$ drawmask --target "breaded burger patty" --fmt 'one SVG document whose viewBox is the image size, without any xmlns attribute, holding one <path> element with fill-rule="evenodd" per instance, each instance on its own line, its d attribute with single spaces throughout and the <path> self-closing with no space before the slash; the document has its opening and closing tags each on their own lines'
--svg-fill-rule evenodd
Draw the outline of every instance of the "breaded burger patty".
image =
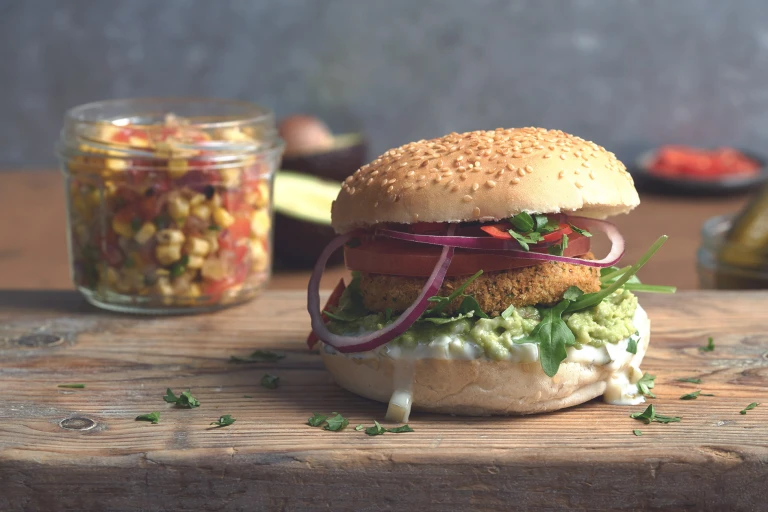
<svg viewBox="0 0 768 512">
<path fill-rule="evenodd" d="M 480 276 L 468 286 L 465 292 L 475 298 L 484 312 L 491 316 L 497 316 L 512 303 L 517 307 L 533 305 L 551 305 L 561 300 L 566 290 L 571 286 L 576 286 L 586 293 L 597 292 L 600 288 L 598 268 L 554 262 L 547 262 L 530 267 L 485 273 Z M 426 278 L 407 277 L 377 274 L 363 273 L 361 277 L 360 289 L 365 307 L 372 311 L 384 312 L 389 307 L 393 313 L 401 313 L 414 302 L 426 282 Z M 440 296 L 447 296 L 467 280 L 468 276 L 446 278 L 439 292 Z M 459 307 L 461 300 L 456 298 L 445 311 L 451 313 Z M 589 252 L 585 257 L 590 259 L 594 256 Z"/>
</svg>

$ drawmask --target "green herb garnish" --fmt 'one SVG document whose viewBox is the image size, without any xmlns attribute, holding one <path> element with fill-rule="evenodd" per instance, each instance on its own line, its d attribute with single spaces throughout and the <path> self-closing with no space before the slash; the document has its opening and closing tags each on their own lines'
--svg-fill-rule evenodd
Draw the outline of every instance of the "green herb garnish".
<svg viewBox="0 0 768 512">
<path fill-rule="evenodd" d="M 715 396 L 714 394 L 710 394 L 702 393 L 701 390 L 696 390 L 696 391 L 680 396 L 681 401 L 682 400 L 693 400 L 700 396 Z"/>
<path fill-rule="evenodd" d="M 261 386 L 270 389 L 276 389 L 279 384 L 279 377 L 274 375 L 269 374 L 265 374 L 261 379 Z"/>
<path fill-rule="evenodd" d="M 81 383 L 74 383 L 72 384 L 60 384 L 56 387 L 61 388 L 78 389 L 82 389 L 86 387 L 86 385 Z"/>
<path fill-rule="evenodd" d="M 628 353 L 637 354 L 637 349 L 638 343 L 641 338 L 638 331 L 634 334 L 628 338 L 627 348 L 626 349 Z"/>
<path fill-rule="evenodd" d="M 576 286 L 571 286 L 564 292 L 563 298 L 572 301 L 578 300 L 584 293 L 581 289 Z"/>
<path fill-rule="evenodd" d="M 586 230 L 577 227 L 572 224 L 569 224 L 570 228 L 575 232 L 583 236 L 588 237 L 592 237 L 592 234 Z"/>
<path fill-rule="evenodd" d="M 558 256 L 563 256 L 565 250 L 568 246 L 569 239 L 567 235 L 563 234 L 561 239 L 561 243 L 553 245 L 548 248 L 548 254 Z"/>
<path fill-rule="evenodd" d="M 219 226 L 215 224 L 210 224 L 207 229 L 210 231 L 220 231 L 222 228 Z"/>
<path fill-rule="evenodd" d="M 359 431 L 360 431 L 364 430 L 365 426 L 361 424 L 357 424 L 359 425 L 355 426 L 354 430 Z"/>
<path fill-rule="evenodd" d="M 236 420 L 236 419 L 231 417 L 231 415 L 223 415 L 216 421 L 210 423 L 210 425 L 213 425 L 220 428 L 232 425 Z"/>
<path fill-rule="evenodd" d="M 189 255 L 184 255 L 180 260 L 172 264 L 170 271 L 170 275 L 175 278 L 181 276 L 185 271 L 189 261 Z"/>
<path fill-rule="evenodd" d="M 386 433 L 387 429 L 381 426 L 378 422 L 374 420 L 375 425 L 371 427 L 369 427 L 365 429 L 365 433 L 370 436 L 382 435 Z"/>
<path fill-rule="evenodd" d="M 536 222 L 530 214 L 526 212 L 521 212 L 510 219 L 510 221 L 515 228 L 520 231 L 525 233 L 528 232 L 533 231 L 537 224 Z"/>
<path fill-rule="evenodd" d="M 140 415 L 135 418 L 135 421 L 148 421 L 152 423 L 153 424 L 157 424 L 159 421 L 160 417 L 160 413 L 158 412 L 150 412 L 152 413 Z"/>
<path fill-rule="evenodd" d="M 576 343 L 574 334 L 562 319 L 562 314 L 572 302 L 566 298 L 553 308 L 544 308 L 540 310 L 541 320 L 526 338 L 539 346 L 539 354 L 542 368 L 549 377 L 553 377 L 557 372 L 561 363 L 567 356 L 566 347 Z"/>
<path fill-rule="evenodd" d="M 322 425 L 326 420 L 329 416 L 317 413 L 313 413 L 313 415 L 308 419 L 307 424 L 313 427 L 318 427 Z"/>
<path fill-rule="evenodd" d="M 699 384 L 702 382 L 700 378 L 679 378 L 675 381 Z"/>
<path fill-rule="evenodd" d="M 349 420 L 345 418 L 341 415 L 337 413 L 331 413 L 335 416 L 328 417 L 326 420 L 326 425 L 322 426 L 324 430 L 335 431 L 339 431 L 345 428 L 349 424 Z"/>
<path fill-rule="evenodd" d="M 649 390 L 655 387 L 655 378 L 657 377 L 646 372 L 643 375 L 637 383 L 638 390 L 644 396 L 652 398 L 656 398 L 655 394 L 654 394 Z"/>
<path fill-rule="evenodd" d="M 177 397 L 170 388 L 167 388 L 166 394 L 163 398 L 166 402 L 171 403 L 179 407 L 194 408 L 199 407 L 200 403 L 196 398 L 192 396 L 190 390 L 184 391 Z"/>
<path fill-rule="evenodd" d="M 266 362 L 275 362 L 285 358 L 284 354 L 266 350 L 256 350 L 246 357 L 236 356 L 230 356 L 230 362 L 241 363 Z"/>
<path fill-rule="evenodd" d="M 740 414 L 745 415 L 747 414 L 747 411 L 751 410 L 761 404 L 754 402 L 752 402 L 742 410 L 741 409 Z"/>
<path fill-rule="evenodd" d="M 483 270 L 479 270 L 455 290 L 447 297 L 439 296 L 433 296 L 428 298 L 428 301 L 437 304 L 435 306 L 425 312 L 425 316 L 432 316 L 440 314 L 452 301 L 462 295 L 466 288 L 483 273 Z"/>
<path fill-rule="evenodd" d="M 638 437 L 643 435 L 643 433 L 642 431 L 638 429 L 635 429 L 632 431 L 635 436 L 639 436 Z"/>
<path fill-rule="evenodd" d="M 707 345 L 702 347 L 699 347 L 699 350 L 703 352 L 710 352 L 714 351 L 715 347 L 714 341 L 713 337 L 709 337 Z"/>
<path fill-rule="evenodd" d="M 665 424 L 675 422 L 680 422 L 682 418 L 680 417 L 673 417 L 656 414 L 655 409 L 653 404 L 651 404 L 641 413 L 634 413 L 630 414 L 630 418 L 642 421 L 647 424 L 654 422 L 663 423 Z"/>
<path fill-rule="evenodd" d="M 524 235 L 519 233 L 514 230 L 509 230 L 508 232 L 519 244 L 524 251 L 529 251 L 530 249 L 529 244 L 535 244 L 541 241 L 543 238 L 541 234 L 535 231 L 529 233 Z"/>
<path fill-rule="evenodd" d="M 407 424 L 397 427 L 387 429 L 388 432 L 393 433 L 398 433 L 411 432 L 415 431 Z"/>
<path fill-rule="evenodd" d="M 139 217 L 135 217 L 131 220 L 130 225 L 131 227 L 134 232 L 138 232 L 141 229 L 142 225 L 142 221 Z"/>
</svg>

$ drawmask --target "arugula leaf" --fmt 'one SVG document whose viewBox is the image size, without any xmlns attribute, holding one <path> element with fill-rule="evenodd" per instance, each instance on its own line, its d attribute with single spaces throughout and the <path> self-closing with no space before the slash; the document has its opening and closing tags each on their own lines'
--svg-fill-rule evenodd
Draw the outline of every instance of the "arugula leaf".
<svg viewBox="0 0 768 512">
<path fill-rule="evenodd" d="M 534 230 L 536 223 L 530 214 L 526 212 L 521 212 L 510 219 L 510 221 L 515 228 L 520 231 L 526 233 Z"/>
<path fill-rule="evenodd" d="M 600 278 L 601 284 L 611 283 L 615 281 L 618 277 L 622 275 L 630 269 L 632 265 L 621 268 L 615 266 L 605 267 L 600 269 L 601 278 Z M 635 282 L 640 283 L 639 279 L 634 275 L 627 283 Z"/>
<path fill-rule="evenodd" d="M 246 357 L 236 356 L 230 356 L 230 362 L 239 363 L 268 362 L 275 362 L 287 357 L 283 354 L 267 350 L 256 350 Z"/>
<path fill-rule="evenodd" d="M 60 384 L 56 387 L 60 388 L 77 389 L 82 389 L 86 387 L 86 385 L 81 383 L 74 383 L 72 384 Z"/>
<path fill-rule="evenodd" d="M 630 283 L 626 283 L 623 288 L 630 291 L 644 292 L 651 293 L 658 293 L 671 294 L 676 293 L 677 289 L 675 286 L 655 285 L 642 284 Z"/>
<path fill-rule="evenodd" d="M 747 414 L 747 411 L 751 410 L 760 405 L 760 403 L 752 402 L 742 410 L 741 409 L 740 414 L 745 415 Z"/>
<path fill-rule="evenodd" d="M 545 230 L 552 229 L 548 227 L 550 222 L 546 215 L 533 215 L 534 226 L 532 230 L 540 233 L 551 232 Z"/>
<path fill-rule="evenodd" d="M 536 230 L 543 234 L 547 234 L 555 231 L 559 229 L 560 225 L 559 219 L 556 217 L 547 220 L 547 224 L 539 229 Z"/>
<path fill-rule="evenodd" d="M 699 396 L 715 396 L 714 394 L 710 394 L 702 393 L 701 390 L 696 390 L 694 392 L 682 395 L 680 398 L 682 400 L 693 400 L 697 398 Z"/>
<path fill-rule="evenodd" d="M 581 289 L 576 286 L 571 286 L 564 292 L 563 298 L 572 301 L 579 299 L 584 293 Z"/>
<path fill-rule="evenodd" d="M 655 378 L 657 377 L 646 372 L 643 375 L 637 383 L 638 390 L 644 396 L 652 398 L 656 398 L 656 395 L 649 390 L 655 387 Z"/>
<path fill-rule="evenodd" d="M 148 421 L 154 424 L 158 424 L 160 417 L 160 412 L 150 412 L 152 413 L 144 414 L 140 415 L 135 418 L 135 421 Z"/>
<path fill-rule="evenodd" d="M 333 431 L 339 431 L 345 428 L 349 424 L 349 420 L 345 418 L 341 415 L 335 412 L 331 414 L 335 415 L 326 419 L 326 425 L 322 427 L 324 430 Z"/>
<path fill-rule="evenodd" d="M 705 352 L 710 352 L 714 351 L 715 347 L 713 336 L 708 338 L 708 343 L 706 346 L 700 347 L 699 348 L 700 351 Z"/>
<path fill-rule="evenodd" d="M 361 424 L 357 424 L 359 425 L 355 426 L 354 430 L 359 431 L 360 431 L 364 430 L 365 426 Z"/>
<path fill-rule="evenodd" d="M 570 228 L 575 232 L 583 236 L 588 237 L 592 237 L 591 233 L 583 229 L 577 227 L 572 224 L 569 224 Z"/>
<path fill-rule="evenodd" d="M 514 305 L 511 305 L 505 309 L 500 315 L 503 319 L 507 319 L 512 316 L 516 309 Z"/>
<path fill-rule="evenodd" d="M 231 417 L 231 415 L 223 415 L 216 421 L 210 423 L 210 425 L 214 425 L 219 428 L 229 426 L 233 424 L 236 420 L 236 419 Z"/>
<path fill-rule="evenodd" d="M 379 421 L 374 420 L 374 426 L 365 429 L 365 433 L 370 436 L 382 435 L 386 433 L 387 429 L 381 426 L 378 422 Z"/>
<path fill-rule="evenodd" d="M 277 376 L 270 374 L 265 374 L 261 379 L 261 386 L 270 389 L 275 389 L 278 387 L 280 378 Z"/>
<path fill-rule="evenodd" d="M 415 431 L 407 424 L 401 425 L 403 426 L 387 429 L 388 432 L 393 433 L 398 433 L 411 432 Z"/>
<path fill-rule="evenodd" d="M 473 311 L 469 313 L 462 314 L 451 317 L 424 317 L 419 319 L 418 322 L 426 322 L 431 323 L 437 325 L 442 325 L 450 323 L 466 318 L 472 318 L 474 315 Z"/>
<path fill-rule="evenodd" d="M 194 408 L 199 407 L 200 403 L 196 398 L 192 396 L 189 389 L 183 392 L 177 397 L 170 388 L 167 388 L 166 394 L 163 398 L 166 402 L 171 403 L 179 407 Z"/>
<path fill-rule="evenodd" d="M 533 231 L 525 235 L 518 233 L 512 229 L 507 232 L 519 243 L 523 250 L 528 251 L 530 250 L 529 244 L 535 244 L 541 241 L 543 238 L 541 234 L 535 231 Z"/>
<path fill-rule="evenodd" d="M 637 354 L 637 345 L 641 338 L 638 331 L 636 333 L 631 335 L 628 339 L 627 349 L 626 349 L 628 353 Z"/>
<path fill-rule="evenodd" d="M 326 420 L 329 416 L 317 413 L 313 413 L 313 415 L 308 419 L 307 424 L 313 427 L 318 427 L 322 425 Z"/>
<path fill-rule="evenodd" d="M 425 312 L 425 316 L 433 316 L 439 314 L 455 299 L 462 295 L 466 288 L 483 273 L 483 270 L 479 270 L 455 290 L 447 297 L 439 296 L 433 296 L 427 299 L 429 301 L 437 304 L 433 307 Z"/>
<path fill-rule="evenodd" d="M 392 319 L 392 309 L 388 307 L 385 311 L 385 323 L 389 323 Z"/>
<path fill-rule="evenodd" d="M 598 292 L 586 294 L 576 301 L 570 304 L 566 312 L 573 312 L 593 306 L 599 303 L 605 298 L 620 288 L 634 276 L 647 262 L 664 243 L 669 237 L 664 235 L 657 239 L 657 240 L 641 258 L 610 285 Z"/>
<path fill-rule="evenodd" d="M 558 256 L 563 256 L 565 250 L 568 246 L 569 239 L 567 235 L 563 234 L 561 239 L 561 243 L 553 245 L 548 248 L 548 254 Z"/>
<path fill-rule="evenodd" d="M 679 378 L 675 381 L 681 382 L 685 382 L 699 384 L 702 382 L 700 378 Z"/>
<path fill-rule="evenodd" d="M 642 431 L 638 429 L 634 429 L 633 432 L 634 435 L 639 437 L 643 435 L 643 433 Z"/>
<path fill-rule="evenodd" d="M 680 422 L 682 418 L 680 417 L 673 417 L 656 414 L 655 409 L 653 404 L 651 404 L 641 413 L 639 412 L 630 414 L 630 418 L 642 421 L 648 425 L 652 422 L 665 423 Z"/>
<path fill-rule="evenodd" d="M 476 317 L 488 319 L 490 317 L 484 312 L 483 312 L 478 302 L 473 296 L 469 295 L 464 295 L 463 299 L 458 310 L 461 315 L 467 315 L 473 313 Z"/>
<path fill-rule="evenodd" d="M 566 347 L 575 345 L 575 336 L 562 319 L 562 314 L 572 302 L 566 299 L 553 307 L 540 310 L 541 320 L 526 338 L 539 345 L 539 356 L 543 370 L 549 377 L 553 377 L 557 372 L 561 363 L 567 356 Z"/>
</svg>

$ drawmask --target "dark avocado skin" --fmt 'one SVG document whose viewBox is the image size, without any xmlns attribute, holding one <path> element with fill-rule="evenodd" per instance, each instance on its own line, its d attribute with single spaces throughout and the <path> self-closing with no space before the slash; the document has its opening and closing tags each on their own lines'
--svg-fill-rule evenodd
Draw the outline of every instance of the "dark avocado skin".
<svg viewBox="0 0 768 512">
<path fill-rule="evenodd" d="M 275 211 L 274 249 L 275 253 L 275 268 L 294 269 L 308 269 L 313 268 L 322 251 L 331 240 L 337 236 L 331 226 L 313 223 L 295 218 Z M 328 263 L 329 266 L 337 265 L 343 262 L 343 251 L 339 250 L 332 255 Z"/>
<path fill-rule="evenodd" d="M 362 141 L 357 144 L 349 146 L 332 149 L 326 152 L 303 155 L 283 156 L 281 168 L 309 174 L 339 182 L 351 175 L 366 162 L 367 144 Z"/>
</svg>

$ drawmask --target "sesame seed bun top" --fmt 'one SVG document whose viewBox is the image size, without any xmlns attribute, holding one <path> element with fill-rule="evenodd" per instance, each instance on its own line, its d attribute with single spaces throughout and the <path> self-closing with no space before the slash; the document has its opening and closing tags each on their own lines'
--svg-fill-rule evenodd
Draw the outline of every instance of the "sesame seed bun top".
<svg viewBox="0 0 768 512">
<path fill-rule="evenodd" d="M 555 213 L 564 212 L 599 218 L 628 212 L 640 203 L 630 175 L 614 154 L 593 143 L 561 131 L 530 127 L 450 134 L 440 138 L 415 142 L 388 151 L 347 178 L 332 208 L 332 225 L 339 234 L 381 223 L 395 223 L 489 221 L 507 218 L 523 211 L 534 213 Z"/>
</svg>

